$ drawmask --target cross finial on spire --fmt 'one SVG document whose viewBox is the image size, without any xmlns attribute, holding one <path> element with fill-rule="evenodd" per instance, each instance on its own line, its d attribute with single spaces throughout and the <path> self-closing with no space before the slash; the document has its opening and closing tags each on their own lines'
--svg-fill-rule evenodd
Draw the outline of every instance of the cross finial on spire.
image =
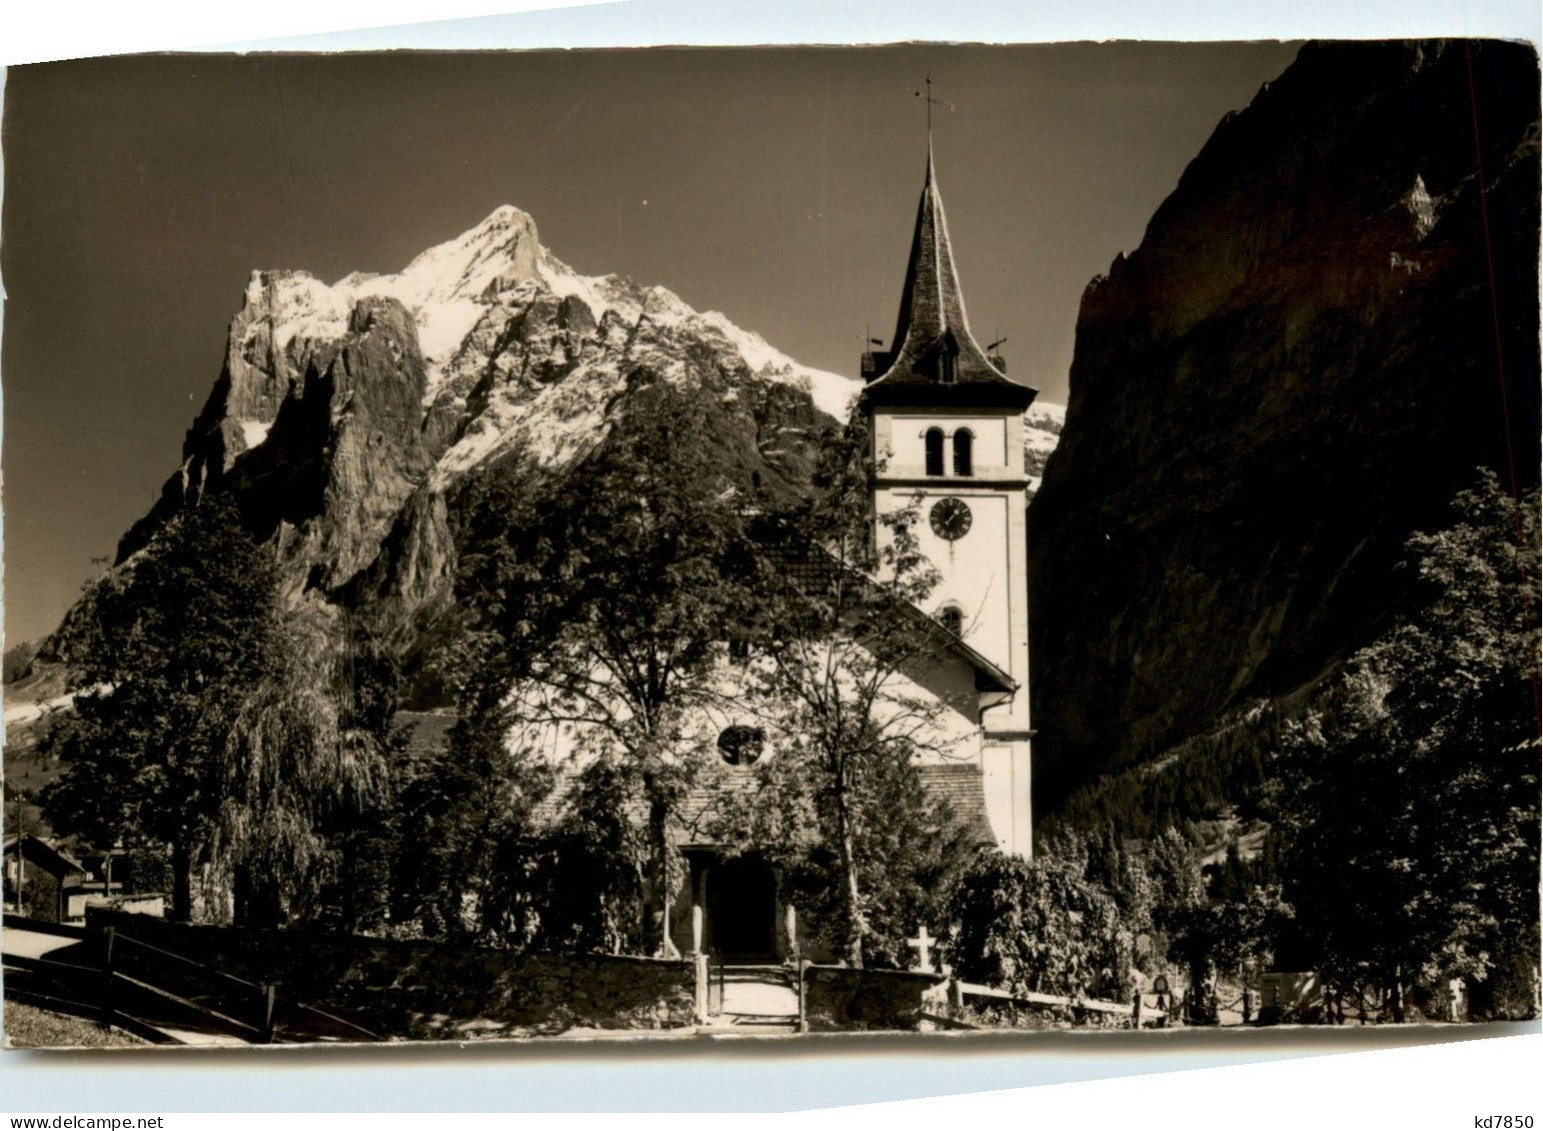
<svg viewBox="0 0 1543 1131">
<path fill-rule="evenodd" d="M 925 78 L 925 89 L 912 91 L 914 96 L 923 98 L 926 105 L 926 114 L 928 145 L 930 154 L 932 142 L 932 105 L 937 104 L 951 105 L 942 100 L 934 97 L 932 93 L 932 83 L 929 66 Z"/>
</svg>

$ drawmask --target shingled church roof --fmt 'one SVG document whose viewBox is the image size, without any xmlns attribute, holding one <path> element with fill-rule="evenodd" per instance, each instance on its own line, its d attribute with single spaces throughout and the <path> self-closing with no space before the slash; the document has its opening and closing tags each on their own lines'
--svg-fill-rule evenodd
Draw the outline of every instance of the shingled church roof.
<svg viewBox="0 0 1543 1131">
<path fill-rule="evenodd" d="M 809 595 L 833 592 L 842 579 L 867 587 L 865 601 L 883 604 L 916 634 L 917 641 L 936 654 L 949 655 L 969 666 L 974 671 L 976 690 L 984 692 L 1014 693 L 1019 685 L 1009 673 L 911 602 L 897 597 L 886 598 L 877 583 L 865 573 L 840 561 L 828 550 L 798 537 L 772 523 L 762 523 L 755 529 L 760 550 L 775 562 L 779 574 Z"/>
<path fill-rule="evenodd" d="M 895 333 L 888 353 L 876 352 L 864 358 L 864 374 L 874 375 L 863 393 L 868 403 L 939 403 L 941 386 L 952 386 L 946 400 L 955 403 L 1027 408 L 1038 392 L 1005 376 L 1005 362 L 987 355 L 970 332 L 929 143 L 926 176 L 920 200 Z"/>
</svg>

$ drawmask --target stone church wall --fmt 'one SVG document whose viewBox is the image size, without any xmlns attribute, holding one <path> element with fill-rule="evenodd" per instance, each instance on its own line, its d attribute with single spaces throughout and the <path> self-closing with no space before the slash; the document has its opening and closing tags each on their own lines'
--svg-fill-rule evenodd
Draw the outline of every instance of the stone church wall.
<svg viewBox="0 0 1543 1131">
<path fill-rule="evenodd" d="M 940 975 L 900 971 L 857 969 L 835 966 L 810 966 L 806 973 L 806 1010 L 811 1031 L 892 1030 L 912 1030 L 917 1028 L 923 1011 L 939 1011 L 946 999 L 946 982 Z"/>
</svg>

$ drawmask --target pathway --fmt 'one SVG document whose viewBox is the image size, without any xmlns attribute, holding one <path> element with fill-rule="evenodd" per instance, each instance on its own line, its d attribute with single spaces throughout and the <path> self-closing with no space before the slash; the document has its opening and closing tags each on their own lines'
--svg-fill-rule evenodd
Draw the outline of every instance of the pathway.
<svg viewBox="0 0 1543 1131">
<path fill-rule="evenodd" d="M 699 1027 L 698 1032 L 743 1034 L 797 1033 L 798 1029 L 798 997 L 787 970 L 780 966 L 729 966 L 722 969 L 722 1002 L 719 1014 L 707 1024 Z"/>
<path fill-rule="evenodd" d="M 22 928 L 5 927 L 0 929 L 0 955 L 24 958 L 41 958 L 52 952 L 78 944 L 79 938 L 65 936 Z"/>
</svg>

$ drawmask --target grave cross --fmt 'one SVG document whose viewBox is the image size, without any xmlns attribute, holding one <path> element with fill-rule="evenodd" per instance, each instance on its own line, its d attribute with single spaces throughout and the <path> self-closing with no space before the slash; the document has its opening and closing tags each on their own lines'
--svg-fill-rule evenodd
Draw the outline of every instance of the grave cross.
<svg viewBox="0 0 1543 1131">
<path fill-rule="evenodd" d="M 926 972 L 931 972 L 933 968 L 931 960 L 931 945 L 938 941 L 930 936 L 924 924 L 919 929 L 916 937 L 906 940 L 907 944 L 918 952 L 919 969 Z"/>
</svg>

